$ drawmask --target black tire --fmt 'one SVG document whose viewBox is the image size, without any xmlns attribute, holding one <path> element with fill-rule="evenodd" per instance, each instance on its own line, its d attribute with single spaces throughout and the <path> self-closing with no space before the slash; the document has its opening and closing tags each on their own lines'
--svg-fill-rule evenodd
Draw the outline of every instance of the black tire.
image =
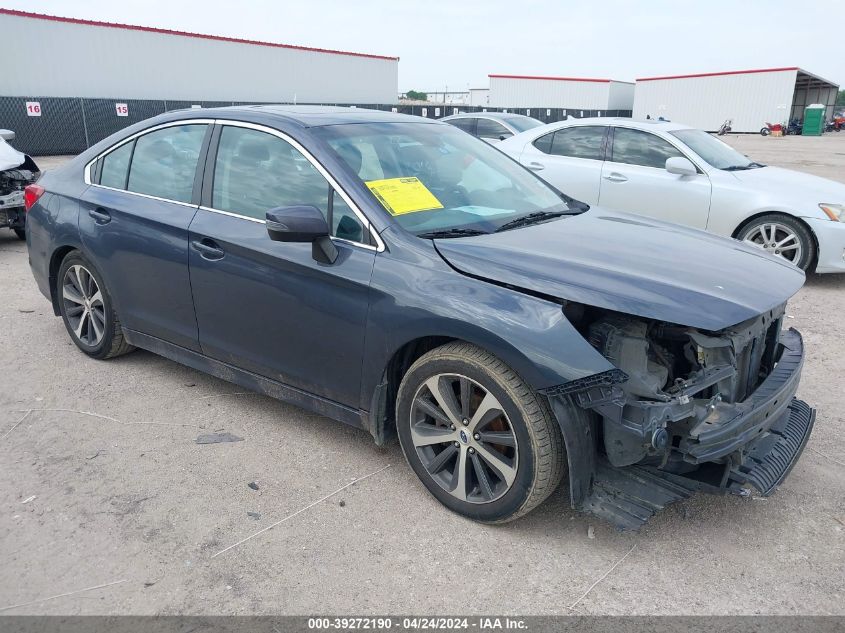
<svg viewBox="0 0 845 633">
<path fill-rule="evenodd" d="M 125 354 L 136 349 L 125 340 L 118 315 L 114 309 L 112 301 L 101 275 L 94 265 L 79 251 L 71 251 L 63 260 L 58 272 L 56 280 L 56 294 L 62 318 L 69 335 L 78 348 L 93 358 L 104 360 Z M 100 340 L 90 344 L 77 335 L 70 321 L 71 317 L 68 313 L 74 304 L 64 299 L 64 284 L 68 270 L 76 266 L 80 266 L 93 278 L 99 291 L 102 309 L 98 311 L 104 324 Z M 91 328 L 91 317 L 88 317 L 88 328 Z"/>
<path fill-rule="evenodd" d="M 737 239 L 744 240 L 750 236 L 763 225 L 775 223 L 787 227 L 795 234 L 801 247 L 801 254 L 799 260 L 791 262 L 805 271 L 810 271 L 815 262 L 817 251 L 815 240 L 809 229 L 799 220 L 788 215 L 772 213 L 754 219 L 741 227 L 736 234 Z"/>
<path fill-rule="evenodd" d="M 26 233 L 24 228 L 14 228 L 13 230 L 17 237 L 21 240 L 26 240 Z"/>
<path fill-rule="evenodd" d="M 770 134 L 770 130 L 767 128 L 763 128 L 760 130 L 760 134 L 763 136 L 767 136 Z"/>
<path fill-rule="evenodd" d="M 529 512 L 547 498 L 560 484 L 565 467 L 565 453 L 560 429 L 548 406 L 547 401 L 524 382 L 520 376 L 495 356 L 476 346 L 461 342 L 452 342 L 431 351 L 416 361 L 405 374 L 399 388 L 396 409 L 397 431 L 406 460 L 430 493 L 452 511 L 477 521 L 488 523 L 501 523 L 513 520 Z M 507 424 L 515 439 L 516 446 L 507 450 L 514 451 L 515 473 L 512 482 L 501 495 L 488 501 L 474 502 L 460 499 L 444 487 L 430 474 L 421 457 L 422 448 L 415 446 L 412 436 L 412 406 L 427 380 L 438 375 L 458 376 L 471 382 L 482 391 L 494 396 L 506 416 L 494 421 L 498 424 Z M 480 492 L 481 486 L 477 470 L 470 471 L 473 465 L 471 460 L 467 466 L 467 490 Z M 454 444 L 459 459 L 464 454 L 459 442 L 446 442 L 447 448 Z"/>
</svg>

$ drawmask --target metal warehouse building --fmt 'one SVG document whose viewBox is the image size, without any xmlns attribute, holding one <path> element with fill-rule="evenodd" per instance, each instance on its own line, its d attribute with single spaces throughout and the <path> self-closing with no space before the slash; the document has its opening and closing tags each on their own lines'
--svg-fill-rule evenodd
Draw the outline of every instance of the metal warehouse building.
<svg viewBox="0 0 845 633">
<path fill-rule="evenodd" d="M 790 67 L 659 77 L 637 78 L 632 116 L 638 119 L 662 117 L 710 131 L 717 130 L 725 120 L 731 119 L 734 132 L 758 132 L 767 122 L 782 123 L 793 118 L 803 119 L 805 105 L 820 103 L 827 106 L 826 118 L 831 119 L 839 86 L 833 83 L 797 67 Z"/>
<path fill-rule="evenodd" d="M 633 105 L 635 84 L 607 79 L 529 76 L 490 74 L 489 105 L 495 107 L 534 108 L 543 107 L 606 111 L 611 110 L 631 111 Z"/>
<path fill-rule="evenodd" d="M 358 103 L 363 104 L 395 103 L 398 93 L 398 58 L 384 56 L 296 46 L 52 16 L 0 9 L 0 55 L 7 62 L 0 76 L 0 96 L 154 99 L 234 102 Z"/>
</svg>

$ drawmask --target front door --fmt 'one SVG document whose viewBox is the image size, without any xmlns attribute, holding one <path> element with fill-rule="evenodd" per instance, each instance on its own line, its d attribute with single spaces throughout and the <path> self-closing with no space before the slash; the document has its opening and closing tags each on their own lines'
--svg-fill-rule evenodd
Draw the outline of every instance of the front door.
<svg viewBox="0 0 845 633">
<path fill-rule="evenodd" d="M 227 124 L 221 128 L 214 162 L 206 171 L 203 195 L 204 202 L 190 227 L 190 274 L 202 351 L 209 356 L 356 409 L 359 405 L 362 356 L 369 301 L 369 286 L 376 253 L 368 232 L 354 212 L 303 152 L 279 132 Z M 329 218 L 339 255 L 335 264 L 322 264 L 313 258 L 311 244 L 274 242 L 268 237 L 264 214 L 273 207 L 313 204 Z"/>
<path fill-rule="evenodd" d="M 706 229 L 710 210 L 711 184 L 708 176 L 704 172 L 692 176 L 680 176 L 666 171 L 665 162 L 670 157 L 687 157 L 667 141 L 649 132 L 615 126 L 602 174 L 599 204 L 604 207 L 630 212 L 700 229 Z"/>
</svg>

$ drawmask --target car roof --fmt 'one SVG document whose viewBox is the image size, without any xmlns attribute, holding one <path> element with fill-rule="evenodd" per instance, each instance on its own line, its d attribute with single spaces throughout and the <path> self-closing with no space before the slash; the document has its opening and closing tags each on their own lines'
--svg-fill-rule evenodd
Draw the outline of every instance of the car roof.
<svg viewBox="0 0 845 633">
<path fill-rule="evenodd" d="M 643 120 L 624 117 L 589 117 L 587 118 L 571 118 L 564 121 L 559 121 L 548 125 L 547 127 L 556 126 L 562 127 L 584 125 L 622 125 L 626 127 L 650 131 L 662 131 L 667 132 L 692 128 L 685 124 L 668 121 L 662 121 L 655 119 Z M 540 128 L 533 128 L 534 132 Z"/>
<path fill-rule="evenodd" d="M 246 105 L 244 106 L 229 106 L 217 108 L 189 109 L 174 111 L 174 119 L 204 117 L 216 117 L 236 119 L 247 119 L 251 121 L 259 121 L 270 124 L 281 121 L 298 124 L 304 127 L 315 127 L 355 123 L 380 123 L 384 122 L 409 123 L 437 123 L 421 117 L 365 108 L 332 106 L 294 105 Z"/>
<path fill-rule="evenodd" d="M 472 112 L 468 113 L 462 113 L 450 115 L 439 120 L 447 120 L 463 118 L 486 118 L 498 120 L 504 120 L 518 118 L 532 118 L 522 114 L 514 113 L 486 112 Z"/>
</svg>

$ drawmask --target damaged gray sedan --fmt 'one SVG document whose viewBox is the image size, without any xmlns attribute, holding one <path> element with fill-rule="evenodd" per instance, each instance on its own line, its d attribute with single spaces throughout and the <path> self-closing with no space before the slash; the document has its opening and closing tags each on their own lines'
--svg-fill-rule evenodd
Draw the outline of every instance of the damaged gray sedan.
<svg viewBox="0 0 845 633">
<path fill-rule="evenodd" d="M 771 494 L 798 460 L 813 427 L 814 411 L 795 397 L 804 355 L 799 332 L 782 329 L 786 302 L 804 283 L 803 271 L 744 243 L 580 203 L 553 188 L 494 148 L 446 124 L 401 115 L 355 109 L 271 106 L 172 112 L 123 130 L 27 188 L 27 241 L 34 278 L 82 352 L 101 360 L 141 348 L 368 431 L 380 445 L 397 433 L 408 463 L 428 491 L 447 507 L 474 520 L 499 523 L 524 515 L 552 494 L 567 474 L 572 507 L 601 516 L 623 528 L 636 529 L 664 505 L 698 492 Z"/>
</svg>

